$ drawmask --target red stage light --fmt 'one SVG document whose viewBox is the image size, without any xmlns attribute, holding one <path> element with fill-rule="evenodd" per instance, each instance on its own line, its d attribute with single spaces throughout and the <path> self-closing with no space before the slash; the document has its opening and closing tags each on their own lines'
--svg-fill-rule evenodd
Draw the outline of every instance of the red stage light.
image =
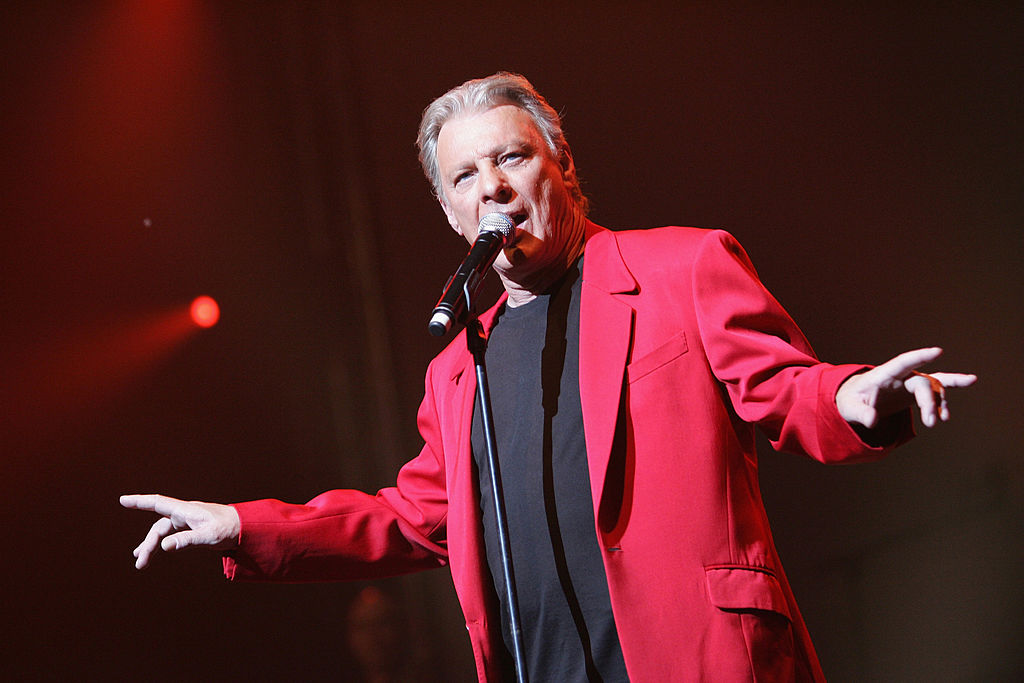
<svg viewBox="0 0 1024 683">
<path fill-rule="evenodd" d="M 190 314 L 193 321 L 197 326 L 207 328 L 211 327 L 218 322 L 220 314 L 219 306 L 215 300 L 208 296 L 200 296 L 193 300 L 190 309 Z"/>
</svg>

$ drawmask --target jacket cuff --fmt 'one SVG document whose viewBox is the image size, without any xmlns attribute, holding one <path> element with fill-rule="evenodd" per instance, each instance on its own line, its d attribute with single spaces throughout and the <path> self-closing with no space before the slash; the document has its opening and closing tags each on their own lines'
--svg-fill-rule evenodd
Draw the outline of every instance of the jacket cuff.
<svg viewBox="0 0 1024 683">
<path fill-rule="evenodd" d="M 229 580 L 258 580 L 265 579 L 265 575 L 254 558 L 258 556 L 259 549 L 261 545 L 258 533 L 254 533 L 258 526 L 251 525 L 253 514 L 259 507 L 261 500 L 247 503 L 231 503 L 238 513 L 241 524 L 237 547 L 222 556 L 222 561 L 224 576 Z"/>
<path fill-rule="evenodd" d="M 822 443 L 828 443 L 831 438 L 847 444 L 854 456 L 844 459 L 844 462 L 857 462 L 873 460 L 881 457 L 893 449 L 913 438 L 915 434 L 913 426 L 912 413 L 909 408 L 882 419 L 875 428 L 856 427 L 841 417 L 836 402 L 836 395 L 840 386 L 851 376 L 873 369 L 870 365 L 846 365 L 834 365 L 823 373 L 819 385 L 819 414 L 824 416 L 821 439 Z"/>
</svg>

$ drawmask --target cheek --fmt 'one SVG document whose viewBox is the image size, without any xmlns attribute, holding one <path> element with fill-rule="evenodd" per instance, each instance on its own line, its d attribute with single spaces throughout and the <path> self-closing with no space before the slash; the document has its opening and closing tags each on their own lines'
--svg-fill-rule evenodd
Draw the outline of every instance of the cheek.
<svg viewBox="0 0 1024 683">
<path fill-rule="evenodd" d="M 449 220 L 456 232 L 464 236 L 471 241 L 475 239 L 477 226 L 475 218 L 475 213 L 465 207 L 455 206 L 448 215 Z"/>
<path fill-rule="evenodd" d="M 549 214 L 560 214 L 567 205 L 568 193 L 560 177 L 554 178 L 549 177 L 544 179 L 539 189 L 539 196 L 543 197 L 543 202 Z"/>
</svg>

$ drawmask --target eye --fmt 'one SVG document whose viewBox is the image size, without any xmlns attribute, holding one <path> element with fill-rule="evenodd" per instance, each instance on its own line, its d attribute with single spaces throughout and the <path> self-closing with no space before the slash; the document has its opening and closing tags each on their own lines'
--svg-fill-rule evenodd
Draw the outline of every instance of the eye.
<svg viewBox="0 0 1024 683">
<path fill-rule="evenodd" d="M 453 186 L 457 187 L 463 184 L 471 178 L 474 172 L 466 170 L 459 173 L 454 177 L 453 181 Z"/>
<path fill-rule="evenodd" d="M 499 162 L 501 164 L 513 163 L 525 158 L 525 154 L 521 152 L 516 151 L 514 152 L 509 152 L 504 154 L 500 157 Z"/>
</svg>

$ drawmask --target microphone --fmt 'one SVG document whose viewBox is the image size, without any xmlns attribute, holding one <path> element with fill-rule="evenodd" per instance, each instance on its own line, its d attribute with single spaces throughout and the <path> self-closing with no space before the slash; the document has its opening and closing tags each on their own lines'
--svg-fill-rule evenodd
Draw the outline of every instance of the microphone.
<svg viewBox="0 0 1024 683">
<path fill-rule="evenodd" d="M 433 310 L 428 327 L 430 333 L 435 336 L 443 336 L 449 331 L 454 322 L 463 322 L 466 316 L 467 300 L 468 294 L 470 305 L 474 304 L 484 276 L 504 246 L 511 243 L 515 232 L 515 223 L 507 214 L 494 212 L 486 215 L 480 220 L 477 237 L 456 273 L 450 277 L 438 302 Z"/>
</svg>

